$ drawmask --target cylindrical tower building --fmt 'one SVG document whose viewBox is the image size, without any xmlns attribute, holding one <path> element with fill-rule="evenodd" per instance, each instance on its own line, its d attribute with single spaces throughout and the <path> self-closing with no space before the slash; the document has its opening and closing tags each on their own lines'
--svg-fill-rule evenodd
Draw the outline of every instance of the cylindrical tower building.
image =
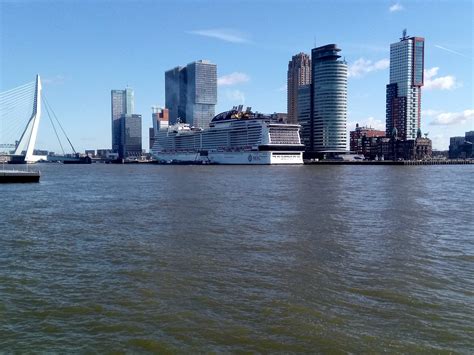
<svg viewBox="0 0 474 355">
<path fill-rule="evenodd" d="M 342 152 L 347 151 L 346 145 L 347 137 L 346 129 L 347 121 L 347 74 L 348 70 L 346 61 L 340 60 L 339 52 L 342 51 L 334 44 L 330 44 L 312 49 L 312 88 L 313 92 L 312 133 L 311 131 L 313 145 L 311 150 L 318 152 Z"/>
</svg>

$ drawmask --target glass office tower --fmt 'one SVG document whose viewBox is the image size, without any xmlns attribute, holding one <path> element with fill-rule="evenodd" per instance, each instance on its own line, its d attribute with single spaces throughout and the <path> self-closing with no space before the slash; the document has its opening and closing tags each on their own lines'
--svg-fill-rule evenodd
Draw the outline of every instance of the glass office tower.
<svg viewBox="0 0 474 355">
<path fill-rule="evenodd" d="M 165 72 L 165 104 L 169 111 L 169 120 L 170 124 L 174 124 L 179 119 L 196 127 L 207 128 L 211 120 L 215 115 L 215 106 L 217 102 L 217 69 L 216 65 L 206 61 L 200 60 L 189 64 L 185 67 L 177 67 Z"/>
<path fill-rule="evenodd" d="M 341 50 L 334 44 L 330 44 L 312 49 L 312 103 L 311 141 L 309 149 L 311 151 L 325 153 L 334 153 L 347 151 L 346 145 L 347 137 L 346 127 L 347 123 L 347 63 L 341 59 L 339 53 Z"/>
<path fill-rule="evenodd" d="M 119 146 L 119 158 L 125 159 L 126 158 L 137 158 L 141 156 L 142 152 L 142 116 L 138 114 L 122 114 L 119 120 L 120 122 L 120 138 L 121 138 Z"/>
<path fill-rule="evenodd" d="M 169 111 L 169 120 L 170 124 L 176 123 L 179 118 L 182 122 L 186 122 L 186 109 L 187 81 L 186 68 L 185 68 L 179 66 L 165 72 L 165 106 Z"/>
<path fill-rule="evenodd" d="M 111 111 L 112 145 L 112 151 L 118 153 L 121 139 L 120 117 L 124 114 L 134 114 L 134 92 L 132 88 L 127 88 L 124 90 L 111 90 Z"/>
</svg>

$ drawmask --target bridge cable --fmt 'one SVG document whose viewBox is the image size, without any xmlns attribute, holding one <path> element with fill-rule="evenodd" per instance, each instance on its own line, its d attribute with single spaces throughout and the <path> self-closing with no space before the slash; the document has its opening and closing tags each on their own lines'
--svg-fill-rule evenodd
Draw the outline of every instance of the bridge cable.
<svg viewBox="0 0 474 355">
<path fill-rule="evenodd" d="M 0 92 L 0 150 L 12 148 L 16 149 L 20 144 L 24 144 L 22 138 L 27 138 L 32 132 L 25 132 L 28 128 L 31 121 L 31 117 L 33 112 L 32 103 L 34 100 L 36 87 L 35 82 L 30 82 L 6 91 Z M 21 136 L 20 140 L 16 140 L 20 136 Z M 16 144 L 12 144 L 14 140 Z M 11 155 L 11 152 L 6 153 Z"/>
<path fill-rule="evenodd" d="M 46 98 L 44 94 L 43 93 L 43 97 L 45 101 L 46 105 L 48 105 L 56 120 L 59 126 L 64 134 L 72 149 L 74 153 L 74 154 L 78 154 L 77 153 L 69 138 L 61 124 L 54 111 L 49 103 Z"/>
<path fill-rule="evenodd" d="M 42 99 L 43 103 L 45 103 L 45 107 L 48 115 L 48 117 L 51 123 L 56 136 L 61 148 L 64 156 L 65 154 L 65 152 L 62 143 L 60 139 L 54 123 L 53 121 L 49 110 L 48 107 L 45 102 L 44 97 Z"/>
<path fill-rule="evenodd" d="M 12 89 L 7 90 L 0 93 L 0 95 L 2 95 L 15 91 L 21 90 L 21 89 L 32 85 L 35 84 L 35 81 L 33 81 L 19 86 Z"/>
</svg>

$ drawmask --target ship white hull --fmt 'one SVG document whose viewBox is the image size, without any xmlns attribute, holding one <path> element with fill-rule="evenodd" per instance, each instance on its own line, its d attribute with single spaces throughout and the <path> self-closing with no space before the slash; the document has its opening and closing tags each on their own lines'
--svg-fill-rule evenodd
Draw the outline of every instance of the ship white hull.
<svg viewBox="0 0 474 355">
<path fill-rule="evenodd" d="M 207 156 L 202 156 L 198 153 L 181 153 L 159 152 L 154 154 L 154 158 L 161 162 L 176 163 L 193 163 L 200 162 L 214 164 L 241 165 L 294 165 L 303 164 L 302 152 L 259 151 L 224 152 L 223 152 L 209 151 Z"/>
<path fill-rule="evenodd" d="M 193 163 L 196 162 L 198 163 L 206 160 L 207 161 L 206 157 L 202 157 L 198 152 L 192 153 L 181 152 L 179 153 L 163 152 L 159 152 L 153 155 L 153 157 L 160 162 L 166 163 L 183 162 Z"/>
</svg>

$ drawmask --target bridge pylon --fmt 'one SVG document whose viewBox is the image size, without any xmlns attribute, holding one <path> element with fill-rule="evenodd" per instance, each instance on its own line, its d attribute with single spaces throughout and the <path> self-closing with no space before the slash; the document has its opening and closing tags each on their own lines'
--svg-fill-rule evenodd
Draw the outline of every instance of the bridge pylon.
<svg viewBox="0 0 474 355">
<path fill-rule="evenodd" d="M 26 126 L 20 138 L 14 153 L 14 156 L 11 162 L 17 161 L 18 163 L 21 159 L 23 152 L 26 152 L 24 156 L 24 162 L 29 163 L 34 163 L 40 160 L 46 160 L 47 156 L 34 155 L 34 151 L 36 142 L 41 115 L 42 101 L 41 97 L 42 93 L 42 87 L 39 73 L 36 77 L 35 90 L 33 102 L 33 110 Z"/>
</svg>

